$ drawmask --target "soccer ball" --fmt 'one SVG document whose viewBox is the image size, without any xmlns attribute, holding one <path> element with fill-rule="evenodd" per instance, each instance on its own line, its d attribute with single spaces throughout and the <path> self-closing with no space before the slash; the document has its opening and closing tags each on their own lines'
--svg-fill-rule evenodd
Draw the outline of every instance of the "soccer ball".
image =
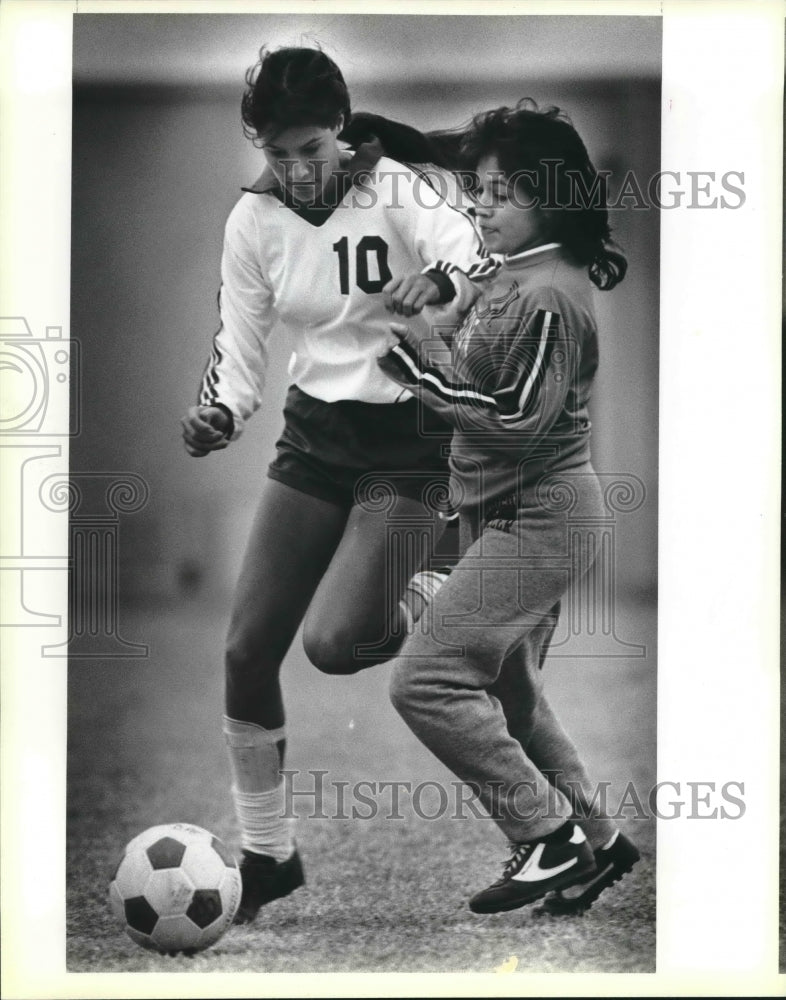
<svg viewBox="0 0 786 1000">
<path fill-rule="evenodd" d="M 141 833 L 128 843 L 108 889 L 111 908 L 132 940 L 146 948 L 169 954 L 196 952 L 215 943 L 231 924 L 240 902 L 241 877 L 235 860 L 221 841 L 206 830 L 189 824 L 177 823 L 152 827 Z"/>
</svg>

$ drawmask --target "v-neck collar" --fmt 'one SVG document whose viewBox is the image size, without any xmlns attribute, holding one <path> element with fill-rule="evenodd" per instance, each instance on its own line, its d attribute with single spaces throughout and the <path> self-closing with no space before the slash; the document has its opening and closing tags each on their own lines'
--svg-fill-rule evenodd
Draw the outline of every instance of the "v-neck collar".
<svg viewBox="0 0 786 1000">
<path fill-rule="evenodd" d="M 245 192 L 256 194 L 272 194 L 286 207 L 310 224 L 317 227 L 323 225 L 331 216 L 356 181 L 374 167 L 383 154 L 383 147 L 377 138 L 367 143 L 360 144 L 346 168 L 340 170 L 330 176 L 318 202 L 304 205 L 299 204 L 290 198 L 269 167 L 262 174 L 252 186 L 241 188 Z"/>
</svg>

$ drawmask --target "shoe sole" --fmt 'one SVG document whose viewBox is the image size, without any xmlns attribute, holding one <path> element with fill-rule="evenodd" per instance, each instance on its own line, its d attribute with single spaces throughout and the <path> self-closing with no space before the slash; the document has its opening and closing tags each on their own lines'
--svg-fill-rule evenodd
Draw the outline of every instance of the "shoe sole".
<svg viewBox="0 0 786 1000">
<path fill-rule="evenodd" d="M 630 873 L 639 859 L 638 858 L 625 867 L 614 867 L 607 877 L 603 877 L 589 889 L 586 895 L 573 900 L 558 899 L 543 905 L 536 911 L 539 916 L 552 916 L 556 917 L 576 915 L 582 915 L 587 912 L 603 892 L 621 880 L 625 875 Z"/>
<path fill-rule="evenodd" d="M 488 914 L 500 912 L 507 912 L 524 907 L 540 900 L 549 892 L 569 887 L 595 871 L 594 867 L 565 872 L 563 877 L 555 877 L 549 884 L 540 891 L 525 898 L 503 900 L 497 903 L 491 902 L 478 908 L 470 900 L 469 907 L 473 913 L 482 914 Z"/>
</svg>

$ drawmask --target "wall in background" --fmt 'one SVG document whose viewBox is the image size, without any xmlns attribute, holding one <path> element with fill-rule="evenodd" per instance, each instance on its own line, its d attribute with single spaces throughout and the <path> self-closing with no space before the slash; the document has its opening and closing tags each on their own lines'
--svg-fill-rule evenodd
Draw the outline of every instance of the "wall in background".
<svg viewBox="0 0 786 1000">
<path fill-rule="evenodd" d="M 75 90 L 73 131 L 72 274 L 71 336 L 81 341 L 83 433 L 72 443 L 72 471 L 133 471 L 150 483 L 151 499 L 145 510 L 124 518 L 121 527 L 121 595 L 163 599 L 206 590 L 224 595 L 233 583 L 262 477 L 280 427 L 289 343 L 283 328 L 273 339 L 266 399 L 241 440 L 225 451 L 198 461 L 186 456 L 180 441 L 179 417 L 192 402 L 217 322 L 216 297 L 223 225 L 240 189 L 261 171 L 261 155 L 241 136 L 238 108 L 242 86 L 228 88 L 223 78 L 196 88 L 144 79 L 99 81 L 94 66 Z M 618 585 L 628 591 L 652 591 L 656 578 L 657 534 L 658 302 L 659 238 L 657 211 L 631 211 L 629 207 L 612 218 L 617 238 L 630 257 L 630 273 L 618 290 L 597 296 L 602 356 L 593 409 L 595 462 L 599 471 L 634 474 L 646 484 L 647 498 L 643 508 L 619 519 Z M 620 179 L 629 169 L 645 180 L 659 169 L 660 86 L 657 78 L 578 78 L 566 75 L 524 84 L 518 79 L 433 80 L 428 88 L 397 75 L 366 77 L 352 87 L 353 107 L 389 114 L 425 128 L 460 123 L 475 111 L 526 96 L 567 108 L 598 165 Z"/>
</svg>

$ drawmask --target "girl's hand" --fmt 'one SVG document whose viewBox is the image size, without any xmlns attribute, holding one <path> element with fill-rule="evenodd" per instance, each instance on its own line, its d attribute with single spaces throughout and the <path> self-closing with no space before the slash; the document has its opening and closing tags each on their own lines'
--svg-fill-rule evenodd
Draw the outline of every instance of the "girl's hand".
<svg viewBox="0 0 786 1000">
<path fill-rule="evenodd" d="M 230 418 L 221 408 L 212 406 L 194 406 L 189 409 L 187 414 L 181 421 L 186 451 L 193 457 L 203 457 L 212 451 L 219 450 L 227 447 L 229 441 L 226 435 L 230 427 Z"/>
<path fill-rule="evenodd" d="M 423 274 L 416 274 L 392 279 L 382 290 L 385 307 L 388 311 L 406 316 L 419 314 L 426 305 L 438 304 L 440 300 L 440 291 L 435 281 Z"/>
</svg>

